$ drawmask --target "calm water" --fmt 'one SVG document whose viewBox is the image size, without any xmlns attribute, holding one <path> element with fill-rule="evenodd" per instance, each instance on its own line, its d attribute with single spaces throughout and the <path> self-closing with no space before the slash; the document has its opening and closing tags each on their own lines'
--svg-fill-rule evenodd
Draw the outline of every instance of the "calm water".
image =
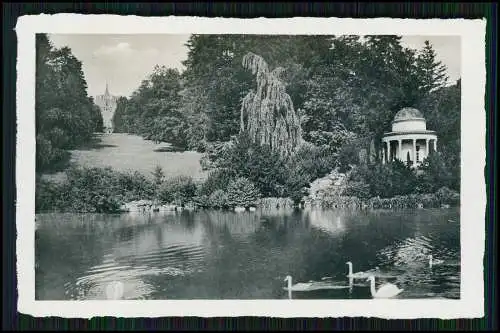
<svg viewBox="0 0 500 333">
<path fill-rule="evenodd" d="M 460 234 L 458 209 L 353 212 L 326 210 L 273 210 L 241 213 L 213 211 L 110 215 L 96 214 L 37 214 L 36 243 L 36 298 L 42 300 L 66 300 L 105 299 L 105 288 L 111 281 L 121 281 L 124 286 L 124 299 L 288 299 L 284 277 L 291 274 L 294 283 L 314 281 L 336 286 L 348 286 L 346 261 L 352 261 L 355 272 L 369 270 L 378 266 L 384 276 L 377 278 L 377 285 L 386 282 L 394 283 L 404 290 L 398 298 L 460 298 Z M 293 293 L 293 298 L 332 299 L 363 299 L 371 297 L 368 283 L 357 279 L 353 288 L 329 289 Z M 428 253 L 445 262 L 429 268 L 427 257 Z"/>
</svg>

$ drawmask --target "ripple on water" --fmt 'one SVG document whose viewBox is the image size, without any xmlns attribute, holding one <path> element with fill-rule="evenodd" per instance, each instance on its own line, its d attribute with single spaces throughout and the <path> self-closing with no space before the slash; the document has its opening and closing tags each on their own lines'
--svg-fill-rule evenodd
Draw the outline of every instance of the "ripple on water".
<svg viewBox="0 0 500 333">
<path fill-rule="evenodd" d="M 377 253 L 377 258 L 387 266 L 393 266 L 393 270 L 397 273 L 396 283 L 405 289 L 405 297 L 410 298 L 455 298 L 460 289 L 460 275 L 459 273 L 460 261 L 458 260 L 459 254 L 456 250 L 446 247 L 444 242 L 432 235 L 420 235 L 416 237 L 410 237 L 397 242 L 384 248 Z M 429 254 L 444 261 L 442 265 L 429 266 Z"/>
<path fill-rule="evenodd" d="M 205 257 L 205 250 L 202 246 L 187 244 L 174 244 L 166 247 L 149 251 L 144 253 L 121 256 L 119 259 L 132 265 L 143 265 L 152 269 L 156 268 L 175 267 L 186 269 L 189 268 L 197 268 L 203 265 Z"/>
<path fill-rule="evenodd" d="M 147 299 L 148 296 L 155 291 L 153 287 L 146 283 L 143 278 L 147 276 L 164 276 L 168 278 L 182 277 L 199 271 L 199 265 L 196 264 L 203 260 L 203 251 L 201 247 L 175 244 L 165 248 L 152 251 L 138 255 L 133 255 L 116 258 L 109 254 L 105 256 L 102 264 L 94 266 L 87 270 L 85 274 L 77 279 L 73 285 L 69 284 L 65 284 L 66 294 L 70 299 L 106 299 L 105 290 L 107 285 L 114 281 L 121 281 L 124 285 L 123 299 Z"/>
</svg>

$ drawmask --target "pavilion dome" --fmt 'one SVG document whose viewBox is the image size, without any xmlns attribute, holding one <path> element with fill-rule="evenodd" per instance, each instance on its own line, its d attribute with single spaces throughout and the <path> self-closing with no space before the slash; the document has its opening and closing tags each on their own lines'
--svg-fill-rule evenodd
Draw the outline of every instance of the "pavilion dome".
<svg viewBox="0 0 500 333">
<path fill-rule="evenodd" d="M 423 114 L 417 109 L 415 108 L 406 107 L 397 112 L 394 118 L 394 121 L 400 121 L 409 120 L 417 118 L 424 118 Z"/>
</svg>

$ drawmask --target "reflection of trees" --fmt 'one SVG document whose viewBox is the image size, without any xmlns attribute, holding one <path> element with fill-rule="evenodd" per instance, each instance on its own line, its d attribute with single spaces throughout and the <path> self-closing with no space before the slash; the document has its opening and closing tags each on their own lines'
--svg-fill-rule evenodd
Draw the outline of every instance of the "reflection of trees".
<svg viewBox="0 0 500 333">
<path fill-rule="evenodd" d="M 36 257 L 39 267 L 36 271 L 36 298 L 65 299 L 65 283 L 82 277 L 87 292 L 99 293 L 104 280 L 111 278 L 124 279 L 130 288 L 140 288 L 133 295 L 151 292 L 153 298 L 232 298 L 281 297 L 284 275 L 291 274 L 296 282 L 317 280 L 324 276 L 344 278 L 346 271 L 345 261 L 355 262 L 356 270 L 367 270 L 388 263 L 392 265 L 397 258 L 409 262 L 415 261 L 415 252 L 426 253 L 427 242 L 444 248 L 459 259 L 459 226 L 445 221 L 458 218 L 442 211 L 440 216 L 434 211 L 379 212 L 318 210 L 268 210 L 240 213 L 209 210 L 168 214 L 152 214 L 135 218 L 128 214 L 118 215 L 75 215 L 62 214 L 37 216 L 38 222 L 35 245 Z"/>
<path fill-rule="evenodd" d="M 224 211 L 208 210 L 202 212 L 212 228 L 215 228 L 219 230 L 226 230 L 233 236 L 247 236 L 257 231 L 260 226 L 260 213 L 254 212 L 245 212 L 239 213 Z"/>
<path fill-rule="evenodd" d="M 116 255 L 125 258 L 131 256 L 139 258 L 168 248 L 171 253 L 174 253 L 176 248 L 181 249 L 192 247 L 200 247 L 203 243 L 204 228 L 200 223 L 195 226 L 188 227 L 183 223 L 163 223 L 161 224 L 152 224 L 135 229 L 133 237 L 129 240 L 117 243 L 114 247 Z"/>
<path fill-rule="evenodd" d="M 309 216 L 310 225 L 315 228 L 325 232 L 333 236 L 338 235 L 346 231 L 345 222 L 346 218 L 344 214 L 338 211 L 326 210 L 314 209 L 310 210 L 304 211 L 304 215 Z"/>
<path fill-rule="evenodd" d="M 35 234 L 35 255 L 38 267 L 35 271 L 35 278 L 36 286 L 35 291 L 37 299 L 61 300 L 66 299 L 71 295 L 65 295 L 65 281 L 74 280 L 89 268 L 100 263 L 106 247 L 106 233 L 100 234 L 100 226 L 92 222 L 87 225 L 83 224 L 84 218 L 78 215 L 61 214 L 63 215 L 41 215 L 36 218 L 40 220 L 40 224 Z"/>
<path fill-rule="evenodd" d="M 201 246 L 204 232 L 202 224 L 197 224 L 187 218 L 186 214 L 179 214 L 167 217 L 161 215 L 145 214 L 140 216 L 127 214 L 118 215 L 84 214 L 46 214 L 37 216 L 38 224 L 36 232 L 35 253 L 38 266 L 36 273 L 36 294 L 39 299 L 64 299 L 71 296 L 65 294 L 66 289 L 65 284 L 75 282 L 77 278 L 85 276 L 106 262 L 105 257 L 105 250 L 113 248 L 112 258 L 115 266 L 130 266 L 128 273 L 132 282 L 134 274 L 143 274 L 148 272 L 134 272 L 135 267 L 143 266 L 164 268 L 171 264 L 177 264 L 183 267 L 183 262 L 190 260 L 191 251 Z M 82 287 L 89 289 L 82 292 L 97 292 L 98 281 L 89 280 L 88 284 Z M 167 247 L 168 251 L 161 252 Z"/>
</svg>

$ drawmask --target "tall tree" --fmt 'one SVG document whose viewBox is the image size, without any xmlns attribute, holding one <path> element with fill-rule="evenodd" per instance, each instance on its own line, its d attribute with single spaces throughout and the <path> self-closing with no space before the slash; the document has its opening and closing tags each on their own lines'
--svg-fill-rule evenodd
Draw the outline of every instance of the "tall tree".
<svg viewBox="0 0 500 333">
<path fill-rule="evenodd" d="M 419 52 L 416 63 L 421 85 L 418 87 L 423 94 L 428 93 L 445 86 L 448 80 L 448 77 L 446 73 L 446 66 L 442 62 L 437 59 L 436 53 L 429 41 L 426 39 L 423 49 Z"/>
<path fill-rule="evenodd" d="M 257 87 L 255 91 L 250 91 L 244 99 L 241 108 L 241 116 L 240 131 L 248 134 L 253 141 L 262 145 L 266 145 L 283 157 L 287 157 L 293 154 L 295 149 L 302 142 L 302 137 L 300 121 L 294 109 L 293 103 L 290 97 L 286 92 L 283 84 L 280 79 L 280 75 L 284 69 L 280 66 L 271 71 L 264 59 L 260 56 L 249 52 L 243 59 L 243 67 L 250 70 L 256 77 Z"/>
<path fill-rule="evenodd" d="M 72 53 L 68 47 L 57 49 L 53 47 L 46 34 L 37 34 L 36 39 L 37 60 L 36 65 L 36 100 L 35 104 L 37 143 L 37 171 L 43 172 L 60 166 L 68 156 L 67 150 L 84 144 L 92 138 L 94 132 L 102 129 L 102 119 L 99 111 L 91 98 L 87 96 L 87 86 L 82 69 L 82 64 Z"/>
</svg>

